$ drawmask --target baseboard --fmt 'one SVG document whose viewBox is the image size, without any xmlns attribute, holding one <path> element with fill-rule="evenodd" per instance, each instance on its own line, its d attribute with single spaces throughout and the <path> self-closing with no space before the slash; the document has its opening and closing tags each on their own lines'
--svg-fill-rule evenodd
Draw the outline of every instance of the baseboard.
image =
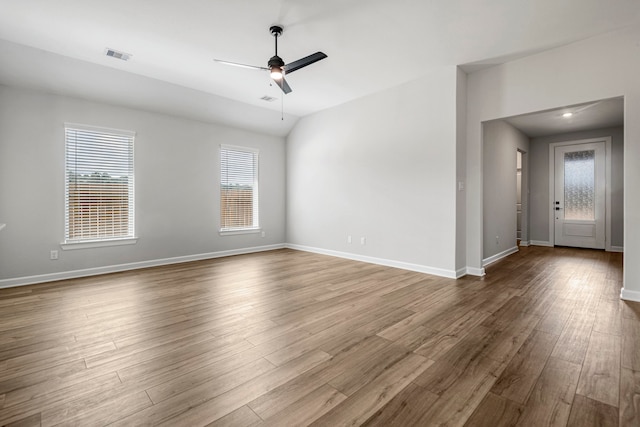
<svg viewBox="0 0 640 427">
<path fill-rule="evenodd" d="M 479 276 L 481 277 L 486 275 L 485 269 L 483 268 L 479 268 L 481 269 L 470 267 L 466 267 L 466 274 L 475 276 Z"/>
<path fill-rule="evenodd" d="M 528 243 L 532 246 L 553 247 L 555 246 L 550 242 L 546 241 L 535 241 L 533 240 Z M 610 248 L 606 248 L 608 252 L 616 252 L 623 253 L 624 251 L 624 247 L 620 246 L 611 246 Z M 520 246 L 528 246 L 521 242 Z"/>
<path fill-rule="evenodd" d="M 469 273 L 467 273 L 467 269 L 468 268 L 464 267 L 463 268 L 456 270 L 456 274 L 455 278 L 458 279 L 462 277 L 463 277 Z"/>
<path fill-rule="evenodd" d="M 532 244 L 528 241 L 520 241 L 520 242 L 519 246 L 523 247 L 527 247 L 531 245 Z"/>
<path fill-rule="evenodd" d="M 239 249 L 169 258 L 153 260 L 124 264 L 85 269 L 17 278 L 0 280 L 0 288 L 7 288 L 34 284 L 53 281 L 71 279 L 125 271 L 174 264 L 218 258 L 229 256 L 255 253 L 285 248 L 285 244 L 272 245 Z"/>
<path fill-rule="evenodd" d="M 497 254 L 485 259 L 483 259 L 483 267 L 485 267 L 506 257 L 514 253 L 518 252 L 518 248 L 519 247 L 516 246 Z"/>
<path fill-rule="evenodd" d="M 529 242 L 531 246 L 532 246 L 553 247 L 555 246 L 550 242 L 548 241 L 540 241 L 532 240 Z"/>
<path fill-rule="evenodd" d="M 346 259 L 397 268 L 412 271 L 443 277 L 455 279 L 459 277 L 457 271 L 449 270 L 398 261 L 391 260 L 367 256 L 350 253 L 305 246 L 294 244 L 286 244 L 285 247 L 291 249 L 314 253 Z"/>
<path fill-rule="evenodd" d="M 623 288 L 621 291 L 621 296 L 620 294 L 621 299 L 630 301 L 639 302 L 640 302 L 640 292 L 638 291 L 633 291 Z"/>
</svg>

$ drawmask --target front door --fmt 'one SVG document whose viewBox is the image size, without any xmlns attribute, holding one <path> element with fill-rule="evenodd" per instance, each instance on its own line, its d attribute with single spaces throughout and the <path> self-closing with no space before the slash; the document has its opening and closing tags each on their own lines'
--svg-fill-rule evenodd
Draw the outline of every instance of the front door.
<svg viewBox="0 0 640 427">
<path fill-rule="evenodd" d="M 595 142 L 593 143 L 559 146 L 555 147 L 555 201 L 553 206 L 555 222 L 555 245 L 601 249 L 605 249 L 605 193 L 606 189 L 605 174 L 605 142 Z"/>
</svg>

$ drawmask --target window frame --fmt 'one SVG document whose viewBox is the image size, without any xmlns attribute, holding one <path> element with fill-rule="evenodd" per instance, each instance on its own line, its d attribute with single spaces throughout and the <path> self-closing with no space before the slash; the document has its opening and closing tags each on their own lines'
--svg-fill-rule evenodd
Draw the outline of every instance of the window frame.
<svg viewBox="0 0 640 427">
<path fill-rule="evenodd" d="M 75 123 L 64 123 L 64 186 L 65 190 L 64 209 L 64 239 L 59 246 L 64 250 L 84 249 L 98 247 L 129 245 L 137 243 L 135 220 L 135 137 L 136 133 L 132 131 L 87 125 Z M 69 131 L 76 131 L 103 134 L 109 137 L 129 138 L 129 150 L 127 163 L 124 167 L 127 171 L 127 233 L 122 235 L 105 237 L 79 238 L 70 238 L 69 229 L 70 225 L 69 200 L 69 173 L 71 169 L 68 162 L 70 145 Z"/>
<path fill-rule="evenodd" d="M 218 229 L 221 236 L 260 233 L 262 229 L 260 224 L 259 193 L 259 174 L 260 150 L 252 147 L 224 144 L 220 144 L 218 152 L 219 168 L 219 210 L 219 225 Z M 250 153 L 253 157 L 253 173 L 252 196 L 252 213 L 253 225 L 245 227 L 223 227 L 223 215 L 222 211 L 223 199 L 223 151 L 233 151 L 245 153 Z"/>
</svg>

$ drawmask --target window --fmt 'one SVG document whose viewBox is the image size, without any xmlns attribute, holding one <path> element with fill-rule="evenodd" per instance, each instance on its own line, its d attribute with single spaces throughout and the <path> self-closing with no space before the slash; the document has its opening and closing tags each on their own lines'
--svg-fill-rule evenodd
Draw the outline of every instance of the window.
<svg viewBox="0 0 640 427">
<path fill-rule="evenodd" d="M 255 149 L 222 145 L 220 149 L 220 168 L 221 172 L 220 189 L 221 220 L 220 227 L 220 232 L 255 231 L 259 230 L 258 189 L 258 164 L 259 152 Z"/>
<path fill-rule="evenodd" d="M 108 242 L 134 238 L 134 181 L 133 150 L 134 132 L 105 129 L 76 125 L 66 125 L 65 130 L 65 243 Z"/>
</svg>

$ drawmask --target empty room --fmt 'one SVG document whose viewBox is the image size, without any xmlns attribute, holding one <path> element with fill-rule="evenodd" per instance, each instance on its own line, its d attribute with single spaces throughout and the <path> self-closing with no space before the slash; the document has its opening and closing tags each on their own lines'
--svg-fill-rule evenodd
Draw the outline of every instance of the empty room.
<svg viewBox="0 0 640 427">
<path fill-rule="evenodd" d="M 5 426 L 347 426 L 640 426 L 640 190 L 640 28 L 640 2 L 607 0 L 353 1 L 266 0 L 102 1 L 0 0 L 0 425 Z"/>
</svg>

